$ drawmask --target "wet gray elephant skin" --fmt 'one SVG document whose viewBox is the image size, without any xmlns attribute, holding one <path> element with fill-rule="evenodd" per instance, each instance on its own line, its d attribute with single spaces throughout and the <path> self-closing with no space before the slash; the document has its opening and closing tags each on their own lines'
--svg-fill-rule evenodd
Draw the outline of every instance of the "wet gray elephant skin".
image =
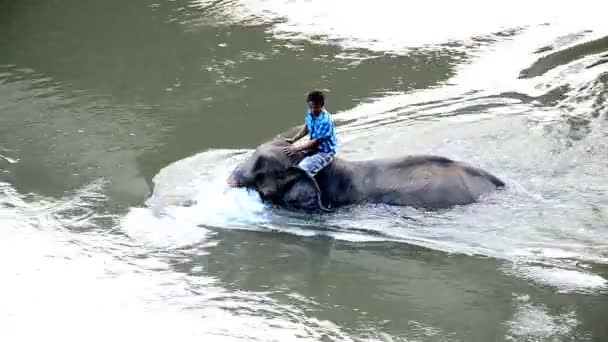
<svg viewBox="0 0 608 342">
<path fill-rule="evenodd" d="M 295 166 L 305 155 L 301 153 L 291 157 L 286 156 L 282 150 L 288 143 L 281 140 L 275 140 L 260 145 L 249 158 L 235 168 L 229 177 L 228 182 L 231 186 L 255 189 L 263 200 L 293 209 L 316 210 L 326 211 L 341 206 L 360 203 L 378 203 L 430 209 L 438 209 L 474 203 L 482 195 L 503 187 L 505 183 L 488 172 L 465 163 L 438 156 L 428 155 L 405 156 L 393 158 L 358 161 L 349 161 L 338 157 L 328 166 L 317 174 L 314 178 Z"/>
</svg>

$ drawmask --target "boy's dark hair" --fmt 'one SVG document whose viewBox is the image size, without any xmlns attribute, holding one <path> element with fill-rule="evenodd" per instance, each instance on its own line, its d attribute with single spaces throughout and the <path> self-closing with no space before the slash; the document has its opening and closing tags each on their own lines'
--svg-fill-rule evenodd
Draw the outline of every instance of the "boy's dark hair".
<svg viewBox="0 0 608 342">
<path fill-rule="evenodd" d="M 320 91 L 312 91 L 308 93 L 307 98 L 307 102 L 309 101 L 315 103 L 317 103 L 323 106 L 325 101 L 325 95 Z"/>
</svg>

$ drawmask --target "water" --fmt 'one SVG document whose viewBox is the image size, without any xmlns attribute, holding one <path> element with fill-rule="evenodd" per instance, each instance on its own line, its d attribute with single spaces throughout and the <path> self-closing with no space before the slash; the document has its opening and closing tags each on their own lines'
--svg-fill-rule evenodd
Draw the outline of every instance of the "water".
<svg viewBox="0 0 608 342">
<path fill-rule="evenodd" d="M 605 341 L 608 337 L 604 316 L 608 313 L 608 204 L 605 177 L 607 166 L 608 26 L 604 20 L 605 5 L 595 1 L 516 1 L 498 4 L 477 1 L 409 3 L 385 0 L 373 2 L 252 0 L 138 1 L 35 1 L 0 4 L 0 248 L 0 340 L 15 341 L 41 339 L 71 341 L 80 340 L 355 341 Z M 331 215 L 303 215 L 265 206 L 254 193 L 225 187 L 226 174 L 259 143 L 302 123 L 304 93 L 313 88 L 325 89 L 338 127 L 341 156 L 352 159 L 415 153 L 434 153 L 470 162 L 492 172 L 510 184 L 505 191 L 485 197 L 480 203 L 436 212 L 385 206 L 346 207 Z"/>
</svg>

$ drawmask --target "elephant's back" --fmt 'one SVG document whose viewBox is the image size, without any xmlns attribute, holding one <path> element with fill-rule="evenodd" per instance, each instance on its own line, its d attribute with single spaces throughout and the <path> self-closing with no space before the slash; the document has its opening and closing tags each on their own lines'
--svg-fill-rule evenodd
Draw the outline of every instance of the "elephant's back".
<svg viewBox="0 0 608 342">
<path fill-rule="evenodd" d="M 400 160 L 386 161 L 379 163 L 369 171 L 376 175 L 372 192 L 374 201 L 402 205 L 410 205 L 431 208 L 439 208 L 474 203 L 481 195 L 506 185 L 500 179 L 486 171 L 462 162 L 439 156 L 429 156 L 422 155 L 404 158 Z"/>
<path fill-rule="evenodd" d="M 482 169 L 462 162 L 456 162 L 455 168 L 462 182 L 472 197 L 476 199 L 480 196 L 484 194 L 495 190 L 504 187 L 505 183 L 497 177 Z"/>
<path fill-rule="evenodd" d="M 497 188 L 501 188 L 505 186 L 505 183 L 500 179 L 494 175 L 480 168 L 475 167 L 464 163 L 459 163 L 463 169 L 464 173 L 465 171 L 469 177 L 480 178 L 489 181 L 493 186 Z"/>
</svg>

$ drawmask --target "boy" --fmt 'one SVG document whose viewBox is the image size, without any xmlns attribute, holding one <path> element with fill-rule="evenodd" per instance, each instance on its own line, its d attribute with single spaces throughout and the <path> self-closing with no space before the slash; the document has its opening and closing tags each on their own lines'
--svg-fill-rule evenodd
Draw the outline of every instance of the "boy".
<svg viewBox="0 0 608 342">
<path fill-rule="evenodd" d="M 308 172 L 311 176 L 315 175 L 335 159 L 337 140 L 334 132 L 334 128 L 330 113 L 325 108 L 325 95 L 320 91 L 311 91 L 307 96 L 308 109 L 305 118 L 305 123 L 301 130 L 292 139 L 283 139 L 292 144 L 302 138 L 307 134 L 310 134 L 310 141 L 300 147 L 292 146 L 287 147 L 283 150 L 286 155 L 290 156 L 303 151 L 310 152 L 298 165 L 298 167 Z"/>
</svg>

